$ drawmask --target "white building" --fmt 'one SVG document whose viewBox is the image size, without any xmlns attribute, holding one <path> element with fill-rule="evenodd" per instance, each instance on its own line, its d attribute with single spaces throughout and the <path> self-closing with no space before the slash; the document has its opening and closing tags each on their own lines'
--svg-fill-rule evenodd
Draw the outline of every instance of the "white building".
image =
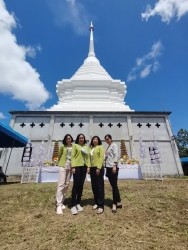
<svg viewBox="0 0 188 250">
<path fill-rule="evenodd" d="M 169 121 L 170 112 L 153 112 L 149 111 L 137 112 L 132 110 L 124 103 L 126 92 L 126 87 L 125 82 L 113 79 L 100 64 L 99 60 L 95 57 L 93 34 L 93 27 L 91 24 L 90 31 L 90 41 L 88 57 L 85 59 L 83 64 L 70 79 L 64 79 L 58 82 L 56 86 L 56 91 L 59 99 L 58 103 L 54 105 L 47 111 L 11 111 L 12 118 L 10 125 L 17 131 L 29 138 L 36 145 L 40 145 L 42 140 L 52 146 L 55 140 L 61 142 L 65 134 L 70 133 L 75 140 L 78 133 L 84 133 L 88 142 L 93 135 L 98 135 L 104 142 L 104 137 L 107 133 L 112 135 L 114 141 L 119 144 L 121 139 L 125 140 L 129 156 L 140 159 L 140 144 L 139 140 L 141 136 L 146 148 L 146 154 L 145 163 L 150 164 L 149 146 L 155 137 L 159 147 L 161 158 L 161 167 L 163 175 L 182 175 L 183 173 L 176 145 Z M 20 174 L 22 170 L 20 161 L 23 149 L 13 149 L 12 155 L 10 159 L 7 174 Z M 3 164 L 6 165 L 7 158 Z"/>
</svg>

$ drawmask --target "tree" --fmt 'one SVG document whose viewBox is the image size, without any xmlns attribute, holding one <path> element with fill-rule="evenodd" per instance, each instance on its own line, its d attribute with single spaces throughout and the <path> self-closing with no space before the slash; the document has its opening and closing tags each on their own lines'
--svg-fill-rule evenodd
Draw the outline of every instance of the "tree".
<svg viewBox="0 0 188 250">
<path fill-rule="evenodd" d="M 188 155 L 188 130 L 184 129 L 180 129 L 178 132 L 176 137 L 175 138 L 179 152 L 180 157 L 187 157 Z"/>
</svg>

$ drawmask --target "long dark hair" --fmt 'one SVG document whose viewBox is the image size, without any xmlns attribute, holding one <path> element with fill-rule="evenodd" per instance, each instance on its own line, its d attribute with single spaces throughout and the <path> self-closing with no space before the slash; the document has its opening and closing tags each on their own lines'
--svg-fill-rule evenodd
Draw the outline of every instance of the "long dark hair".
<svg viewBox="0 0 188 250">
<path fill-rule="evenodd" d="M 71 135 L 70 134 L 66 134 L 64 137 L 63 142 L 62 140 L 63 145 L 67 146 L 67 141 L 66 143 L 67 137 L 69 137 L 71 138 L 71 142 L 73 142 L 74 141 Z"/>
<path fill-rule="evenodd" d="M 82 134 L 78 134 L 75 141 L 76 144 L 79 144 L 79 137 L 82 135 L 84 138 L 84 144 L 88 143 L 87 142 L 85 138 L 85 135 L 81 133 Z"/>
<path fill-rule="evenodd" d="M 102 143 L 99 137 L 97 136 L 93 136 L 91 140 L 90 147 L 93 147 L 94 146 L 93 141 L 96 137 L 98 140 L 98 145 L 102 145 Z"/>
</svg>

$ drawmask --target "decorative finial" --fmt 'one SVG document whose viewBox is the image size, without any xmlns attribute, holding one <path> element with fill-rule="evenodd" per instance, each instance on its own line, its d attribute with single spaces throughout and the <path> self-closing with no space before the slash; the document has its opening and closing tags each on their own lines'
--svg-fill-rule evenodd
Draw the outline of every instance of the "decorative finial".
<svg viewBox="0 0 188 250">
<path fill-rule="evenodd" d="M 94 47 L 94 43 L 93 34 L 94 28 L 92 23 L 92 21 L 89 29 L 90 31 L 90 39 L 89 52 L 88 56 L 91 57 L 89 56 L 94 56 L 95 57 Z"/>
<path fill-rule="evenodd" d="M 91 20 L 91 24 L 89 29 L 90 31 L 94 31 L 94 28 Z"/>
</svg>

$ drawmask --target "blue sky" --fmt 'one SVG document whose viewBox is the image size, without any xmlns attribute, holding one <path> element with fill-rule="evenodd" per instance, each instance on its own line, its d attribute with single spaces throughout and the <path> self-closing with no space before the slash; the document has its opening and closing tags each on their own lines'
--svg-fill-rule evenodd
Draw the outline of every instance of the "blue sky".
<svg viewBox="0 0 188 250">
<path fill-rule="evenodd" d="M 172 111 L 170 118 L 175 135 L 180 128 L 188 129 L 188 17 L 188 0 L 129 0 L 103 1 L 90 0 L 0 0 L 0 120 L 8 124 L 10 120 L 9 110 L 44 110 L 57 103 L 56 84 L 58 80 L 70 78 L 82 64 L 88 53 L 89 41 L 89 26 L 92 19 L 94 26 L 95 53 L 101 64 L 114 79 L 120 79 L 127 83 L 127 94 L 124 101 L 135 111 Z"/>
</svg>

